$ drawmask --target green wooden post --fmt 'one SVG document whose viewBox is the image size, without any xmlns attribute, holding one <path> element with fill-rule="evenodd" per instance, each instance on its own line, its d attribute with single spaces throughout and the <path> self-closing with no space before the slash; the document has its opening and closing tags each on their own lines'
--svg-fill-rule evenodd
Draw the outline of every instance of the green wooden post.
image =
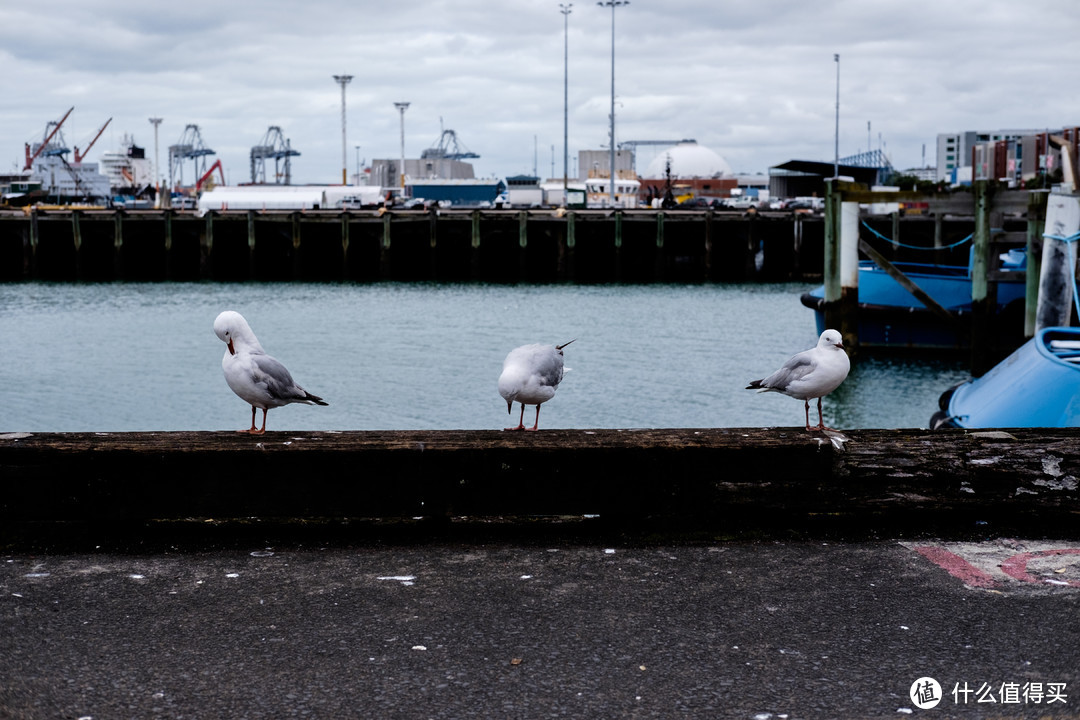
<svg viewBox="0 0 1080 720">
<path fill-rule="evenodd" d="M 1028 197 L 1026 248 L 1025 292 L 1025 312 L 1024 329 L 1025 337 L 1033 337 L 1035 333 L 1042 257 L 1043 234 L 1047 204 L 1047 192 L 1031 192 Z"/>
<path fill-rule="evenodd" d="M 471 215 L 471 245 L 474 249 L 479 248 L 481 243 L 480 220 L 480 210 L 474 210 Z"/>
<path fill-rule="evenodd" d="M 380 251 L 380 267 L 379 269 L 380 279 L 386 280 L 390 279 L 392 272 L 392 266 L 390 249 L 391 247 L 391 224 L 392 212 L 387 212 L 382 216 L 383 224 L 383 230 Z"/>
<path fill-rule="evenodd" d="M 204 230 L 202 242 L 202 254 L 201 273 L 204 279 L 211 279 L 214 277 L 213 258 L 213 222 L 214 212 L 206 212 Z"/>
<path fill-rule="evenodd" d="M 164 226 L 165 269 L 165 275 L 167 280 L 173 280 L 173 268 L 171 248 L 172 248 L 171 215 L 172 216 L 171 212 L 164 209 L 161 213 Z"/>
<path fill-rule="evenodd" d="M 656 213 L 656 245 L 654 267 L 654 279 L 662 283 L 665 279 L 665 271 L 666 267 L 664 249 L 665 214 L 662 210 Z"/>
<path fill-rule="evenodd" d="M 624 281 L 623 269 L 622 246 L 622 213 L 616 209 L 614 212 L 614 231 L 615 235 L 614 242 L 615 266 L 614 270 L 616 283 Z"/>
<path fill-rule="evenodd" d="M 991 225 L 990 216 L 992 201 L 992 189 L 987 180 L 975 181 L 975 226 L 973 236 L 973 256 L 971 273 L 972 287 L 971 293 L 972 301 L 971 334 L 970 344 L 971 352 L 970 362 L 972 376 L 981 376 L 994 365 L 992 333 L 993 317 L 996 304 L 996 294 L 989 281 Z"/>
<path fill-rule="evenodd" d="M 114 234 L 113 255 L 114 277 L 117 279 L 123 279 L 123 264 L 122 257 L 123 235 L 122 231 L 123 223 L 123 210 L 114 210 Z"/>
<path fill-rule="evenodd" d="M 839 301 L 841 293 L 840 268 L 840 260 L 839 203 L 834 201 L 839 199 L 839 193 L 835 185 L 836 180 L 826 180 L 824 230 L 824 257 L 823 261 L 824 297 L 826 308 L 826 326 L 835 326 L 830 320 L 830 312 L 829 305 Z"/>
<path fill-rule="evenodd" d="M 837 329 L 842 335 L 849 354 L 853 355 L 858 352 L 858 203 L 843 203 L 843 188 L 837 180 L 828 180 L 826 184 L 825 215 L 824 282 L 825 294 L 823 308 L 826 328 Z"/>
<path fill-rule="evenodd" d="M 81 211 L 77 210 L 73 210 L 71 214 L 72 218 L 72 223 L 73 241 L 75 249 L 76 263 L 76 275 L 77 279 L 81 280 L 83 275 L 82 266 L 82 260 L 81 247 L 82 241 L 80 219 Z"/>
<path fill-rule="evenodd" d="M 82 241 L 81 232 L 80 219 L 81 211 L 75 208 L 71 213 L 73 241 L 76 252 L 80 251 Z"/>
<path fill-rule="evenodd" d="M 576 241 L 575 237 L 576 215 L 573 211 L 567 211 L 566 215 L 565 236 L 565 254 L 561 266 L 561 280 L 573 282 L 576 278 L 576 253 L 575 249 Z"/>
</svg>

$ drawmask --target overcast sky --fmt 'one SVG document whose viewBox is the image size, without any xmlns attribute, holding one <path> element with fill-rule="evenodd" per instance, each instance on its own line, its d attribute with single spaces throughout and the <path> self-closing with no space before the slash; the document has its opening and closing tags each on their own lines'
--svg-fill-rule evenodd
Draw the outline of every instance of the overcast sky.
<svg viewBox="0 0 1080 720">
<path fill-rule="evenodd" d="M 347 162 L 350 175 L 360 159 L 399 157 L 399 100 L 412 103 L 405 115 L 405 151 L 409 158 L 438 143 L 442 128 L 454 130 L 463 146 L 482 157 L 472 161 L 479 177 L 533 173 L 561 177 L 563 160 L 564 18 L 555 0 L 382 0 L 188 0 L 180 1 L 52 0 L 44 5 L 0 1 L 0 158 L 4 172 L 21 168 L 25 143 L 41 139 L 47 122 L 76 107 L 63 128 L 68 146 L 85 146 L 109 116 L 113 121 L 88 156 L 93 162 L 129 133 L 153 155 L 152 115 L 162 117 L 159 141 L 164 176 L 168 150 L 193 123 L 224 165 L 229 184 L 250 181 L 249 151 L 276 124 L 302 155 L 292 160 L 293 183 L 331 183 L 341 181 L 341 92 L 333 74 L 354 75 L 347 89 Z M 679 0 L 636 0 L 615 11 L 616 141 L 692 138 L 723 156 L 737 173 L 763 172 L 790 159 L 833 160 L 837 69 L 833 53 L 840 54 L 840 156 L 882 147 L 900 169 L 935 163 L 936 134 L 981 129 L 1080 126 L 1076 71 L 1080 63 L 1080 2 L 977 0 Z M 612 10 L 592 2 L 575 2 L 568 18 L 570 173 L 578 150 L 607 148 L 610 101 Z M 645 147 L 637 157 L 642 171 L 657 150 Z"/>
</svg>

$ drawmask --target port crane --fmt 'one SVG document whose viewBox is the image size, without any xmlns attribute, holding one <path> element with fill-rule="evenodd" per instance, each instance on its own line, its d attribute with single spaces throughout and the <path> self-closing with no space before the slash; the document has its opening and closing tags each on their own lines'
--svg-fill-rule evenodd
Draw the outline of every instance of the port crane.
<svg viewBox="0 0 1080 720">
<path fill-rule="evenodd" d="M 216 155 L 215 151 L 205 146 L 198 125 L 188 124 L 179 140 L 176 144 L 169 146 L 169 180 L 171 188 L 183 184 L 183 164 L 185 160 L 193 160 L 194 174 L 197 179 L 206 174 L 206 158 L 210 155 Z"/>
<path fill-rule="evenodd" d="M 26 144 L 25 151 L 26 161 L 23 170 L 28 171 L 32 169 L 33 163 L 44 151 L 47 154 L 60 154 L 60 152 L 67 152 L 66 148 L 51 147 L 50 142 L 57 134 L 63 124 L 74 109 L 73 105 L 63 116 L 60 120 L 54 122 L 50 121 L 47 125 L 43 141 L 31 153 L 31 147 L 29 143 Z"/>
<path fill-rule="evenodd" d="M 215 169 L 219 172 L 219 176 L 221 179 L 221 185 L 225 185 L 225 180 L 222 165 L 219 158 L 210 167 L 199 179 L 196 183 L 195 188 L 196 193 L 200 192 L 205 184 L 211 190 L 214 186 L 212 180 L 212 176 Z"/>
<path fill-rule="evenodd" d="M 111 123 L 112 118 L 109 118 L 101 127 L 93 138 L 89 143 L 84 151 L 81 152 L 77 145 L 74 149 L 74 159 L 76 164 L 81 163 L 89 153 L 91 149 L 100 137 L 106 128 Z"/>
<path fill-rule="evenodd" d="M 258 145 L 252 147 L 250 152 L 251 172 L 251 182 L 266 184 L 266 160 L 273 159 L 274 163 L 274 184 L 280 184 L 291 185 L 291 157 L 299 156 L 300 152 L 291 148 L 290 141 L 284 138 L 281 128 L 277 126 L 270 126 L 266 134 Z"/>
<path fill-rule="evenodd" d="M 451 129 L 444 129 L 436 146 L 423 150 L 420 158 L 432 158 L 458 160 L 481 157 L 479 155 L 471 151 L 458 141 L 455 131 Z"/>
</svg>

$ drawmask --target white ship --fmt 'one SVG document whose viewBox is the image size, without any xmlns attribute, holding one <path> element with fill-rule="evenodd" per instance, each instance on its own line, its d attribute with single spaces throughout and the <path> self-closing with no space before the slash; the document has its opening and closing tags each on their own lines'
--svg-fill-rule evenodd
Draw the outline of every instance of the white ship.
<svg viewBox="0 0 1080 720">
<path fill-rule="evenodd" d="M 100 165 L 108 181 L 112 195 L 137 196 L 153 185 L 153 162 L 146 157 L 144 148 L 136 145 L 133 136 L 125 133 L 122 138 L 119 150 L 103 152 L 100 159 Z"/>
</svg>

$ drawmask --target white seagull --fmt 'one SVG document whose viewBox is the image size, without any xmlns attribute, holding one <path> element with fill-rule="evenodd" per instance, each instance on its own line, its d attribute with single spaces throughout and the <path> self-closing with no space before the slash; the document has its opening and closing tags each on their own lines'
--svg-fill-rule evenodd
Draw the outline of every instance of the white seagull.
<svg viewBox="0 0 1080 720">
<path fill-rule="evenodd" d="M 574 340 L 557 346 L 540 344 L 525 345 L 510 351 L 504 362 L 503 369 L 498 381 L 498 392 L 506 400 L 509 414 L 515 401 L 521 403 L 521 414 L 518 425 L 505 430 L 537 430 L 540 405 L 553 397 L 564 375 L 564 358 L 563 349 Z M 526 428 L 523 421 L 526 404 L 536 405 L 536 419 L 533 428 Z"/>
<path fill-rule="evenodd" d="M 256 434 L 264 434 L 268 409 L 294 403 L 329 405 L 323 399 L 308 392 L 296 384 L 287 368 L 277 360 L 265 352 L 245 319 L 238 312 L 224 311 L 218 315 L 214 323 L 214 332 L 227 346 L 222 362 L 222 366 L 227 384 L 241 398 L 252 406 L 252 424 L 250 430 L 240 431 Z M 263 410 L 262 428 L 257 429 L 255 423 L 257 407 Z"/>
<path fill-rule="evenodd" d="M 850 361 L 842 343 L 842 336 L 837 330 L 828 329 L 823 332 L 814 348 L 797 354 L 791 358 L 779 369 L 764 379 L 752 381 L 745 389 L 754 389 L 760 392 L 773 391 L 804 400 L 806 415 L 806 430 L 832 430 L 824 425 L 822 413 L 822 397 L 836 389 L 847 378 L 850 368 Z M 817 398 L 819 423 L 815 428 L 809 425 L 809 399 Z"/>
</svg>

